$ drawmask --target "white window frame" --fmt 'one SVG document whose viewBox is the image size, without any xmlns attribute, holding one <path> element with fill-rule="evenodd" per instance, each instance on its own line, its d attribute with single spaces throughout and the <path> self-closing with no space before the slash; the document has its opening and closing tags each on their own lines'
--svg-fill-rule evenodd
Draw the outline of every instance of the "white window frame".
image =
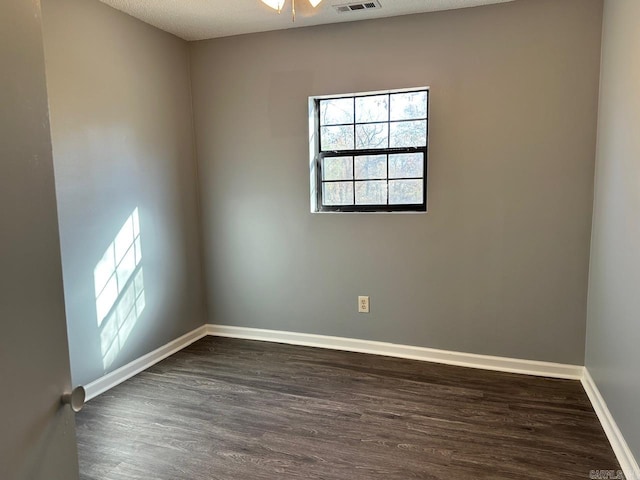
<svg viewBox="0 0 640 480">
<path fill-rule="evenodd" d="M 310 209 L 312 213 L 391 213 L 412 212 L 423 213 L 427 212 L 429 135 L 431 94 L 429 86 L 409 88 L 330 95 L 312 96 L 308 98 L 309 146 L 310 200 Z M 426 146 L 399 148 L 381 148 L 374 151 L 358 149 L 332 152 L 322 152 L 320 148 L 320 130 L 319 107 L 320 100 L 329 99 L 352 98 L 381 95 L 389 95 L 408 92 L 427 91 Z M 419 204 L 390 205 L 386 204 L 368 205 L 354 205 L 332 206 L 323 205 L 321 191 L 322 187 L 321 168 L 322 157 L 328 154 L 340 156 L 349 156 L 353 155 L 407 153 L 410 152 L 423 152 L 424 156 L 423 165 L 424 171 L 423 176 L 419 179 L 423 181 L 423 202 Z M 388 123 L 394 123 L 390 119 Z"/>
</svg>

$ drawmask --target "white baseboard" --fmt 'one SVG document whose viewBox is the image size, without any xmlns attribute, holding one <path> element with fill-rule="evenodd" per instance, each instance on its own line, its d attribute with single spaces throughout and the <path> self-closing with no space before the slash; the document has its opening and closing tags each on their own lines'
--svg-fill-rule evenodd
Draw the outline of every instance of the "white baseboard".
<svg viewBox="0 0 640 480">
<path fill-rule="evenodd" d="M 640 468 L 610 412 L 594 381 L 586 368 L 581 366 L 448 351 L 429 348 L 357 339 L 282 331 L 209 324 L 200 327 L 85 386 L 87 401 L 112 388 L 207 335 L 273 342 L 395 357 L 482 369 L 547 377 L 580 380 L 588 396 L 620 463 L 627 480 L 640 480 Z"/>
<path fill-rule="evenodd" d="M 640 480 L 640 469 L 636 460 L 621 432 L 619 429 L 598 388 L 586 367 L 582 379 L 582 384 L 603 427 L 605 432 L 624 473 L 627 480 Z"/>
<path fill-rule="evenodd" d="M 281 331 L 208 324 L 202 326 L 110 373 L 85 386 L 87 402 L 207 335 L 255 340 L 372 354 L 447 364 L 481 369 L 548 377 L 581 380 L 583 375 L 582 366 L 464 353 L 375 341 Z"/>
<path fill-rule="evenodd" d="M 429 348 L 358 339 L 250 328 L 207 324 L 207 333 L 210 335 L 264 341 L 372 354 L 440 363 L 459 366 L 514 373 L 557 378 L 580 380 L 583 374 L 583 366 L 473 354 L 433 349 Z"/>
<path fill-rule="evenodd" d="M 85 386 L 87 401 L 114 387 L 164 359 L 207 335 L 207 327 L 204 325 L 184 335 L 118 369 L 113 371 L 89 384 Z"/>
</svg>

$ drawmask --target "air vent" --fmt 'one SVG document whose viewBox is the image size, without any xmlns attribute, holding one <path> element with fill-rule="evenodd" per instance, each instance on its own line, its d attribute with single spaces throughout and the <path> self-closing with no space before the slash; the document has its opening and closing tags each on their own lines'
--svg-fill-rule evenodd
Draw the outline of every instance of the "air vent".
<svg viewBox="0 0 640 480">
<path fill-rule="evenodd" d="M 379 1 L 375 0 L 374 1 L 360 2 L 351 3 L 339 5 L 333 5 L 338 13 L 344 13 L 360 11 L 368 10 L 373 9 L 380 9 L 381 5 Z"/>
</svg>

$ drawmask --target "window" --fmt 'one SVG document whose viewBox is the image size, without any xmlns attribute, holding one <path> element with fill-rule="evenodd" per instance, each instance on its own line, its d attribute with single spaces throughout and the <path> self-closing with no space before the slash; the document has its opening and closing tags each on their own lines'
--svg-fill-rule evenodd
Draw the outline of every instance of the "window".
<svg viewBox="0 0 640 480">
<path fill-rule="evenodd" d="M 419 89 L 357 94 L 348 96 L 318 97 L 310 99 L 311 129 L 312 211 L 363 212 L 426 211 L 429 89 Z"/>
</svg>

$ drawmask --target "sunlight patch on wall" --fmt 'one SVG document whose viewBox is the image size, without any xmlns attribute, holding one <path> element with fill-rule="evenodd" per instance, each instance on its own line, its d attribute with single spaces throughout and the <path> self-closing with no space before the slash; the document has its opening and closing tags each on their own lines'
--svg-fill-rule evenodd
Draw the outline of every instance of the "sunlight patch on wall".
<svg viewBox="0 0 640 480">
<path fill-rule="evenodd" d="M 94 283 L 95 287 L 97 323 L 100 330 L 100 339 L 103 364 L 105 370 L 112 364 L 123 347 L 145 307 L 144 282 L 138 208 L 137 207 L 127 219 L 114 239 L 94 269 Z"/>
</svg>

